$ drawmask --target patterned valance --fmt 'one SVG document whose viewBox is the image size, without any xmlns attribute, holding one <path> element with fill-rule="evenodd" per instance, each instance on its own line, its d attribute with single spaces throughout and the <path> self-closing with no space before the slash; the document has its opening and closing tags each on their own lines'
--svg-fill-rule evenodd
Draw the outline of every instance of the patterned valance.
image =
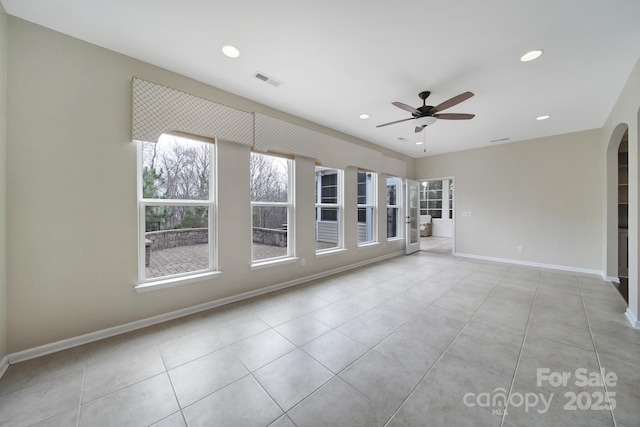
<svg viewBox="0 0 640 427">
<path fill-rule="evenodd" d="M 326 166 L 342 169 L 352 166 L 406 178 L 406 162 L 385 156 L 378 151 L 275 118 L 259 113 L 248 113 L 196 96 L 137 78 L 132 79 L 132 139 L 157 143 L 159 137 L 166 132 L 176 131 L 213 138 L 217 138 L 253 146 L 260 151 L 274 151 L 315 158 Z"/>
<path fill-rule="evenodd" d="M 253 114 L 235 109 L 186 93 L 137 78 L 133 78 L 132 87 L 132 139 L 156 143 L 161 134 L 171 131 L 179 131 L 202 136 L 227 140 L 249 145 L 253 144 Z"/>
<path fill-rule="evenodd" d="M 319 132 L 259 113 L 255 113 L 255 149 L 262 151 L 272 150 L 300 155 L 317 159 L 325 166 L 342 169 L 348 166 L 354 166 L 377 172 L 382 172 L 382 155 L 377 151 L 324 134 Z"/>
</svg>

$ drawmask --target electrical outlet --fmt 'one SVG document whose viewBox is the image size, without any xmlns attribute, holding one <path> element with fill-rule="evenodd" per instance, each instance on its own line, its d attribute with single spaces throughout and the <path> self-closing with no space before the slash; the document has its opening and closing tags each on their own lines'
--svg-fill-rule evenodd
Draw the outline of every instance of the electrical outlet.
<svg viewBox="0 0 640 427">
<path fill-rule="evenodd" d="M 517 246 L 517 252 L 522 253 L 523 251 L 523 246 Z"/>
</svg>

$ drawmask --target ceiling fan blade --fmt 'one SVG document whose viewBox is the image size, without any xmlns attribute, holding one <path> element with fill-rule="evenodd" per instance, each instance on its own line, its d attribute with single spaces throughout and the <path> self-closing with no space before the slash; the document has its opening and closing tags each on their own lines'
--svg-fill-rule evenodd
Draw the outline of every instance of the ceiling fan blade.
<svg viewBox="0 0 640 427">
<path fill-rule="evenodd" d="M 427 125 L 422 125 L 424 126 L 419 126 L 415 127 L 415 133 L 418 133 L 422 131 Z"/>
<path fill-rule="evenodd" d="M 406 121 L 415 119 L 414 117 L 410 117 L 410 118 L 399 120 L 383 124 L 375 126 L 377 127 L 377 128 L 394 124 Z"/>
<path fill-rule="evenodd" d="M 429 112 L 432 113 L 438 112 L 447 109 L 456 105 L 474 96 L 473 92 L 465 92 L 458 95 L 430 109 Z"/>
<path fill-rule="evenodd" d="M 434 115 L 437 119 L 454 120 L 466 120 L 474 118 L 475 116 L 474 114 L 454 113 L 445 113 L 441 114 L 434 114 Z"/>
<path fill-rule="evenodd" d="M 414 114 L 420 115 L 421 113 L 420 111 L 415 108 L 403 103 L 399 102 L 393 102 L 392 104 L 395 106 Z"/>
</svg>

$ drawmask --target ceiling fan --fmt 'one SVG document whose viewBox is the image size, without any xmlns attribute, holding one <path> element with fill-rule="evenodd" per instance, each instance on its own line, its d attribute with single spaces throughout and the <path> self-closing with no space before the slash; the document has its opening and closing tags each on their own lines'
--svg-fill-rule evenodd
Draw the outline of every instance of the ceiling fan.
<svg viewBox="0 0 640 427">
<path fill-rule="evenodd" d="M 410 120 L 417 120 L 415 130 L 416 133 L 420 132 L 428 125 L 434 123 L 436 119 L 455 120 L 466 120 L 471 119 L 476 116 L 474 114 L 452 113 L 439 113 L 442 111 L 458 104 L 474 96 L 473 92 L 465 92 L 447 100 L 436 106 L 426 106 L 426 100 L 432 92 L 424 91 L 417 95 L 424 101 L 421 107 L 415 108 L 400 102 L 393 102 L 392 104 L 411 113 L 412 117 L 383 124 L 376 126 L 377 128 Z"/>
</svg>

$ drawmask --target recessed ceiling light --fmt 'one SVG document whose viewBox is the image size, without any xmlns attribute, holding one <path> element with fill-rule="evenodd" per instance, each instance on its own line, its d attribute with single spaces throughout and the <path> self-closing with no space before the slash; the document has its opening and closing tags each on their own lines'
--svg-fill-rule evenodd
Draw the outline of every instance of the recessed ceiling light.
<svg viewBox="0 0 640 427">
<path fill-rule="evenodd" d="M 422 145 L 425 143 L 421 141 L 419 141 L 415 143 L 417 144 L 415 145 Z"/>
<path fill-rule="evenodd" d="M 541 115 L 536 118 L 536 120 L 540 121 L 545 120 L 550 118 L 550 116 L 548 115 Z"/>
<path fill-rule="evenodd" d="M 231 58 L 237 58 L 240 54 L 239 50 L 235 47 L 230 45 L 226 45 L 222 47 L 222 52 L 227 56 Z"/>
<path fill-rule="evenodd" d="M 528 62 L 536 59 L 542 55 L 543 51 L 544 50 L 535 50 L 528 52 L 519 59 L 523 62 Z"/>
<path fill-rule="evenodd" d="M 366 119 L 370 118 L 370 115 L 368 114 L 360 114 L 359 117 L 361 119 Z"/>
</svg>

